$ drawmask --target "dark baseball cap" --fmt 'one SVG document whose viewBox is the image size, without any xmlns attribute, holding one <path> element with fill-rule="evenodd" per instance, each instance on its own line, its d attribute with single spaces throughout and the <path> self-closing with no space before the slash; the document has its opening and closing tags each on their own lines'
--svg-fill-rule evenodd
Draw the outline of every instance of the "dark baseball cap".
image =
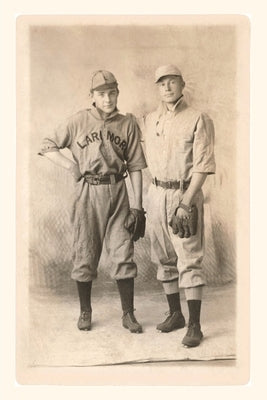
<svg viewBox="0 0 267 400">
<path fill-rule="evenodd" d="M 99 70 L 95 72 L 94 72 L 92 76 L 91 85 L 90 91 L 97 90 L 103 90 L 113 88 L 117 88 L 118 84 L 116 79 L 114 75 L 110 72 L 105 70 Z"/>
</svg>

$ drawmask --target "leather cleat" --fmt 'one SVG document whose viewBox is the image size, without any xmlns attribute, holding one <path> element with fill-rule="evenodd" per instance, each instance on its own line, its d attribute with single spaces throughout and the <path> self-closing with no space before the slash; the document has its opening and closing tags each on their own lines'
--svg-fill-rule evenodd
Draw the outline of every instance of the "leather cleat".
<svg viewBox="0 0 267 400">
<path fill-rule="evenodd" d="M 156 329 L 162 332 L 170 332 L 174 330 L 184 328 L 185 326 L 185 319 L 183 315 L 180 311 L 176 311 L 174 312 L 169 314 L 165 321 L 157 325 Z"/>
<path fill-rule="evenodd" d="M 130 330 L 130 332 L 135 333 L 142 333 L 142 327 L 138 322 L 135 317 L 133 312 L 129 311 L 129 312 L 123 314 L 122 319 L 122 323 L 123 327 Z"/>
<path fill-rule="evenodd" d="M 203 337 L 203 333 L 201 332 L 201 328 L 199 323 L 189 323 L 188 329 L 186 334 L 182 341 L 182 344 L 187 347 L 195 347 L 199 345 Z"/>
<path fill-rule="evenodd" d="M 82 311 L 79 318 L 78 323 L 77 325 L 79 330 L 83 330 L 88 331 L 91 329 L 91 320 L 92 312 L 90 311 Z"/>
</svg>

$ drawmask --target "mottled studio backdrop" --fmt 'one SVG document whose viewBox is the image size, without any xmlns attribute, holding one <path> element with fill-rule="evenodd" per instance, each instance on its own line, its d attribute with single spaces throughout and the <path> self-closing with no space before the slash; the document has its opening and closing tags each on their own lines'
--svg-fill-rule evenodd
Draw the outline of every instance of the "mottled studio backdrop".
<svg viewBox="0 0 267 400">
<path fill-rule="evenodd" d="M 120 92 L 118 107 L 123 112 L 131 112 L 139 118 L 146 113 L 154 109 L 158 101 L 158 95 L 154 82 L 154 71 L 160 65 L 170 63 L 177 64 L 182 71 L 186 85 L 184 93 L 187 100 L 194 106 L 208 113 L 214 121 L 216 132 L 216 150 L 217 172 L 216 176 L 209 176 L 205 184 L 206 242 L 206 255 L 204 261 L 204 267 L 208 283 L 212 285 L 219 285 L 235 279 L 235 225 L 236 121 L 237 114 L 236 105 L 236 38 L 234 26 L 205 25 L 106 25 L 79 25 L 74 26 L 31 26 L 30 31 L 30 81 L 31 89 L 30 100 L 31 152 L 29 170 L 31 195 L 30 214 L 30 269 L 31 285 L 37 287 L 56 288 L 70 280 L 72 235 L 69 220 L 69 209 L 74 189 L 71 176 L 65 171 L 54 165 L 45 158 L 37 155 L 42 138 L 62 120 L 90 104 L 89 93 L 91 73 L 97 69 L 106 69 L 112 71 L 118 79 Z M 135 257 L 139 267 L 138 282 L 155 280 L 156 274 L 155 266 L 151 264 L 149 254 L 149 238 L 145 237 L 136 244 Z M 99 279 L 108 280 L 108 262 L 103 254 Z M 146 194 L 150 179 L 149 171 L 144 170 L 144 202 L 146 205 Z"/>
</svg>

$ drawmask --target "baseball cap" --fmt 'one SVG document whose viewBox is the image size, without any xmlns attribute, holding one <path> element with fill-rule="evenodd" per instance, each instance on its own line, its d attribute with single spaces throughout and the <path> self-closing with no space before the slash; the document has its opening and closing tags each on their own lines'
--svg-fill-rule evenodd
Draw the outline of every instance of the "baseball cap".
<svg viewBox="0 0 267 400">
<path fill-rule="evenodd" d="M 117 87 L 118 85 L 117 81 L 115 77 L 111 72 L 104 70 L 99 70 L 95 72 L 94 72 L 92 76 L 91 87 L 91 91 L 98 89 L 107 89 Z"/>
<path fill-rule="evenodd" d="M 157 83 L 160 79 L 161 78 L 168 75 L 174 75 L 183 77 L 181 72 L 175 65 L 169 64 L 170 65 L 165 65 L 158 67 L 155 73 L 155 83 Z"/>
</svg>

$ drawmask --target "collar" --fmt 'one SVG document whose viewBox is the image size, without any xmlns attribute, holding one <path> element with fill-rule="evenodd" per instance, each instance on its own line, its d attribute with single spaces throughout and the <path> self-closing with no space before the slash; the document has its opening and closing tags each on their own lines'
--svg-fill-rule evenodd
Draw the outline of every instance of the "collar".
<svg viewBox="0 0 267 400">
<path fill-rule="evenodd" d="M 101 115 L 95 105 L 95 103 L 93 103 L 91 108 L 89 108 L 90 113 L 97 119 L 104 121 L 109 120 L 116 116 L 117 115 L 119 111 L 117 107 L 115 109 L 108 117 L 104 118 Z"/>
<path fill-rule="evenodd" d="M 166 114 L 168 111 L 176 113 L 178 112 L 182 105 L 185 105 L 186 103 L 182 94 L 181 96 L 173 106 L 171 110 L 169 110 L 165 102 L 161 102 L 159 106 L 157 112 L 158 110 L 158 118 L 164 114 Z"/>
</svg>

